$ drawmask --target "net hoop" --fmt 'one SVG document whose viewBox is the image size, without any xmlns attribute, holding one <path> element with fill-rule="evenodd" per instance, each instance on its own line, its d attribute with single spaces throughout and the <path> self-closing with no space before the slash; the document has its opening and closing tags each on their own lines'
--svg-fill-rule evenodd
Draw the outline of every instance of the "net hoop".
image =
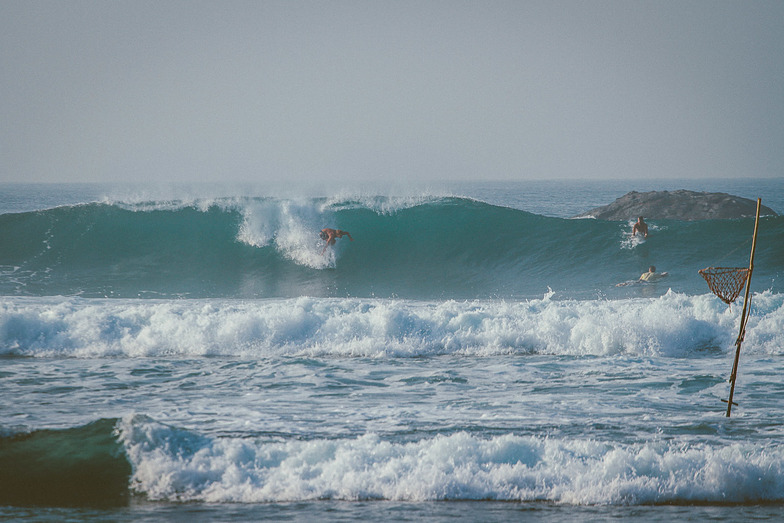
<svg viewBox="0 0 784 523">
<path fill-rule="evenodd" d="M 749 271 L 749 268 L 725 267 L 709 267 L 698 271 L 705 279 L 711 291 L 723 301 L 729 305 L 735 301 L 747 280 Z"/>
</svg>

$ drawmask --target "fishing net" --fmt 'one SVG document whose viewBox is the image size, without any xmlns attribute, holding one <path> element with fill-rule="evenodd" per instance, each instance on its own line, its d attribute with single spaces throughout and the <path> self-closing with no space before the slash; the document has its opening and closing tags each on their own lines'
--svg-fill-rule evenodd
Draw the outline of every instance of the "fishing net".
<svg viewBox="0 0 784 523">
<path fill-rule="evenodd" d="M 749 272 L 749 268 L 709 267 L 698 271 L 707 282 L 711 291 L 723 301 L 729 305 L 734 302 L 745 284 Z"/>
</svg>

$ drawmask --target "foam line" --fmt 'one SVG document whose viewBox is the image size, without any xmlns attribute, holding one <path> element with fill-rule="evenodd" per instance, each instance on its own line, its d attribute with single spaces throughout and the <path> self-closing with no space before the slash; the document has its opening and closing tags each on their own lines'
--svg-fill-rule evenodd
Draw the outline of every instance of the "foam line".
<svg viewBox="0 0 784 523">
<path fill-rule="evenodd" d="M 548 501 L 572 504 L 740 503 L 781 502 L 784 498 L 784 449 L 736 443 L 721 447 L 667 442 L 649 442 L 632 444 L 584 439 L 565 440 L 542 437 L 506 435 L 486 438 L 460 433 L 407 443 L 391 443 L 371 434 L 352 439 L 267 442 L 241 438 L 210 438 L 157 423 L 143 416 L 129 416 L 120 423 L 120 436 L 133 466 L 132 489 L 154 500 L 220 502 L 282 502 L 319 499 L 424 501 L 463 500 Z"/>
<path fill-rule="evenodd" d="M 548 297 L 517 302 L 495 301 L 467 301 L 423 302 L 402 300 L 301 298 L 278 300 L 104 300 L 69 298 L 0 298 L 0 354 L 45 357 L 229 356 L 234 357 L 282 356 L 289 355 L 365 357 L 413 357 L 446 354 L 492 355 L 497 354 L 610 355 L 623 354 L 643 356 L 687 357 L 700 355 L 705 349 L 732 350 L 741 308 L 729 309 L 713 295 L 689 296 L 670 292 L 660 298 L 620 300 L 560 301 Z M 784 346 L 784 296 L 768 292 L 755 294 L 744 350 L 764 354 L 779 354 Z"/>
</svg>

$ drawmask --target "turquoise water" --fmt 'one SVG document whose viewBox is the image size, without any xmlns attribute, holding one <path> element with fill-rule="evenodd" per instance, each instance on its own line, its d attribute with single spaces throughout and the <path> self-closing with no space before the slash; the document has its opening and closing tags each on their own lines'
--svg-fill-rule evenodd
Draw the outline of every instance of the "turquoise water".
<svg viewBox="0 0 784 523">
<path fill-rule="evenodd" d="M 473 184 L 405 195 L 393 190 L 334 195 L 264 192 L 170 189 L 165 196 L 96 186 L 45 187 L 5 186 L 0 224 L 0 413 L 0 517 L 33 520 L 411 520 L 562 521 L 579 519 L 694 520 L 777 519 L 784 501 L 783 398 L 784 302 L 780 288 L 784 221 L 767 217 L 761 225 L 748 328 L 744 342 L 732 418 L 725 417 L 729 375 L 742 303 L 728 307 L 709 292 L 696 271 L 706 265 L 747 265 L 752 219 L 704 222 L 653 221 L 651 238 L 642 245 L 628 242 L 628 223 L 567 219 L 626 192 L 625 183 L 559 184 Z M 326 224 L 350 230 L 356 241 L 342 240 L 324 256 L 314 231 Z M 660 283 L 615 286 L 635 277 L 652 263 L 671 274 Z M 782 181 L 758 181 L 764 203 L 781 212 Z M 727 190 L 720 181 L 681 186 L 699 190 Z"/>
<path fill-rule="evenodd" d="M 694 295 L 706 288 L 696 270 L 710 265 L 747 266 L 754 219 L 681 222 L 670 220 L 651 221 L 651 238 L 639 243 L 629 237 L 630 223 L 550 217 L 461 197 L 422 196 L 415 198 L 309 198 L 291 201 L 274 198 L 224 198 L 184 202 L 94 203 L 0 215 L 0 292 L 5 295 L 32 296 L 75 295 L 90 298 L 217 298 L 368 297 L 426 300 L 487 298 L 516 299 L 540 297 L 552 289 L 559 298 L 627 297 L 635 293 L 614 284 L 637 276 L 653 265 L 669 273 L 667 288 Z M 755 285 L 778 293 L 784 261 L 784 216 L 761 218 Z M 356 242 L 341 241 L 324 254 L 317 232 L 326 225 L 351 231 Z"/>
</svg>

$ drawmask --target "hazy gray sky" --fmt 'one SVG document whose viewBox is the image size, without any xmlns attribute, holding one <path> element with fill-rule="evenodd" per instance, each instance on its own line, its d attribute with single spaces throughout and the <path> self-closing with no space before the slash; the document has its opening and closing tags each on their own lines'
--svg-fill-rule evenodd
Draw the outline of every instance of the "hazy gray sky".
<svg viewBox="0 0 784 523">
<path fill-rule="evenodd" d="M 350 181 L 585 178 L 784 177 L 784 1 L 556 1 L 552 0 L 398 1 L 76 1 L 0 0 L 0 181 L 192 181 L 335 180 Z"/>
</svg>

